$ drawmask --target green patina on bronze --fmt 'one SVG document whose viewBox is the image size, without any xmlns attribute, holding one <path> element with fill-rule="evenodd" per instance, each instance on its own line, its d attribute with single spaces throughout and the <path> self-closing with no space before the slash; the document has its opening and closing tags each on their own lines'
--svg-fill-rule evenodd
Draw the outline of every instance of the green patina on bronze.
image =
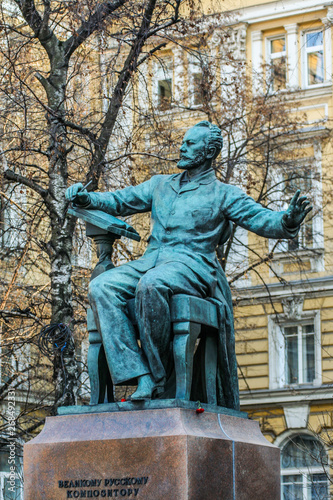
<svg viewBox="0 0 333 500">
<path fill-rule="evenodd" d="M 111 378 L 114 384 L 132 383 L 138 380 L 138 388 L 132 400 L 148 399 L 156 396 L 168 398 L 175 397 L 173 370 L 177 350 L 171 351 L 172 339 L 170 303 L 173 297 L 182 294 L 208 300 L 217 309 L 216 354 L 211 349 L 211 356 L 216 357 L 217 370 L 215 378 L 210 383 L 216 384 L 216 404 L 239 411 L 239 398 L 231 292 L 225 275 L 216 258 L 216 248 L 230 237 L 232 222 L 265 238 L 295 238 L 301 223 L 311 208 L 306 198 L 295 194 L 286 212 L 275 212 L 263 207 L 237 187 L 219 182 L 211 166 L 222 147 L 221 130 L 207 122 L 201 122 L 186 133 L 180 150 L 181 156 L 178 167 L 185 172 L 173 175 L 157 175 L 137 186 L 130 186 L 112 193 L 88 193 L 79 183 L 67 190 L 66 197 L 93 217 L 93 211 L 97 210 L 113 216 L 128 216 L 136 213 L 151 212 L 152 230 L 145 254 L 139 259 L 116 268 L 111 263 L 112 242 L 121 234 L 137 239 L 132 230 L 122 226 L 123 233 L 119 232 L 120 220 L 113 237 L 105 222 L 99 225 L 105 235 L 99 235 L 105 258 L 100 260 L 101 267 L 90 284 L 89 296 L 93 314 L 90 319 L 92 332 L 101 336 L 104 349 L 98 351 L 98 356 L 104 356 L 108 374 L 103 376 L 96 367 L 94 378 L 105 377 L 103 384 L 111 389 Z M 201 342 L 195 356 L 191 399 L 205 402 L 206 394 L 202 381 L 207 354 L 203 355 L 200 349 Z M 135 298 L 136 328 L 133 323 L 128 305 Z M 141 348 L 137 341 L 138 334 Z"/>
</svg>

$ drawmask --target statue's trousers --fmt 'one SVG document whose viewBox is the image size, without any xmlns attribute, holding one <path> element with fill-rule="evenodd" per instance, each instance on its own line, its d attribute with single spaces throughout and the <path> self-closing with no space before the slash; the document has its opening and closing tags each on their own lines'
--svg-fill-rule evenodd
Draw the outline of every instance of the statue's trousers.
<svg viewBox="0 0 333 500">
<path fill-rule="evenodd" d="M 209 286 L 193 271 L 186 265 L 179 262 L 168 262 L 145 271 L 136 268 L 135 263 L 126 264 L 103 273 L 90 282 L 89 298 L 97 326 L 102 337 L 106 356 L 112 379 L 114 384 L 119 384 L 145 374 L 151 373 L 156 382 L 164 383 L 166 376 L 166 368 L 170 351 L 171 332 L 169 303 L 172 295 L 184 293 L 201 297 L 206 297 L 209 291 Z M 134 297 L 141 349 L 138 344 L 136 331 L 129 317 L 127 302 Z"/>
</svg>

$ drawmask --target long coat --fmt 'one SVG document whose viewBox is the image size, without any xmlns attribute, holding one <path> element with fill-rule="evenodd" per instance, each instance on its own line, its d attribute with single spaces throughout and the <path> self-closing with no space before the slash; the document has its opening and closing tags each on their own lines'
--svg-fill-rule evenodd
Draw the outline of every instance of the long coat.
<svg viewBox="0 0 333 500">
<path fill-rule="evenodd" d="M 275 212 L 263 207 L 237 187 L 225 184 L 217 180 L 213 169 L 209 169 L 196 179 L 185 184 L 181 182 L 183 174 L 153 176 L 150 180 L 136 186 L 130 186 L 112 193 L 90 193 L 90 204 L 85 208 L 101 210 L 115 216 L 124 216 L 151 211 L 152 228 L 146 251 L 142 257 L 128 264 L 144 272 L 164 263 L 179 261 L 191 268 L 198 276 L 198 280 L 204 281 L 210 291 L 209 296 L 220 305 L 220 327 L 218 339 L 218 404 L 235 409 L 239 409 L 239 397 L 231 294 L 226 277 L 217 260 L 216 253 L 217 246 L 229 239 L 231 222 L 266 238 L 294 238 L 298 232 L 298 228 L 292 229 L 285 227 L 282 217 L 285 212 Z"/>
</svg>

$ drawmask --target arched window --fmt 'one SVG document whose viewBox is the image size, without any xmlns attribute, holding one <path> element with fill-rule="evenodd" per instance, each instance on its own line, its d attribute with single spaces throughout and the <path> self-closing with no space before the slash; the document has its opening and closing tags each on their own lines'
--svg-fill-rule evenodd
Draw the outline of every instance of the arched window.
<svg viewBox="0 0 333 500">
<path fill-rule="evenodd" d="M 324 500 L 329 499 L 328 484 L 328 476 L 326 472 L 326 467 L 328 463 L 327 455 L 324 447 L 319 440 L 310 435 L 304 434 L 298 434 L 288 439 L 282 447 L 281 456 L 282 496 L 282 500 Z"/>
<path fill-rule="evenodd" d="M 15 458 L 13 459 L 11 452 L 8 446 L 4 446 L 3 443 L 0 443 L 0 500 L 23 500 L 22 475 L 22 450 L 20 446 L 15 443 Z"/>
</svg>

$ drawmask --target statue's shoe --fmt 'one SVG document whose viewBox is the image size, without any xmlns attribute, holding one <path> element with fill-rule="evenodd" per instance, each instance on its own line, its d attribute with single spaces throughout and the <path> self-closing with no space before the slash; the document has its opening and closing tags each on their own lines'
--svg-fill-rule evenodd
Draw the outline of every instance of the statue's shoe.
<svg viewBox="0 0 333 500">
<path fill-rule="evenodd" d="M 151 400 L 155 397 L 164 392 L 164 385 L 153 383 L 155 382 L 151 379 L 146 379 L 142 381 L 140 380 L 137 390 L 133 393 L 131 397 L 131 401 Z"/>
</svg>

